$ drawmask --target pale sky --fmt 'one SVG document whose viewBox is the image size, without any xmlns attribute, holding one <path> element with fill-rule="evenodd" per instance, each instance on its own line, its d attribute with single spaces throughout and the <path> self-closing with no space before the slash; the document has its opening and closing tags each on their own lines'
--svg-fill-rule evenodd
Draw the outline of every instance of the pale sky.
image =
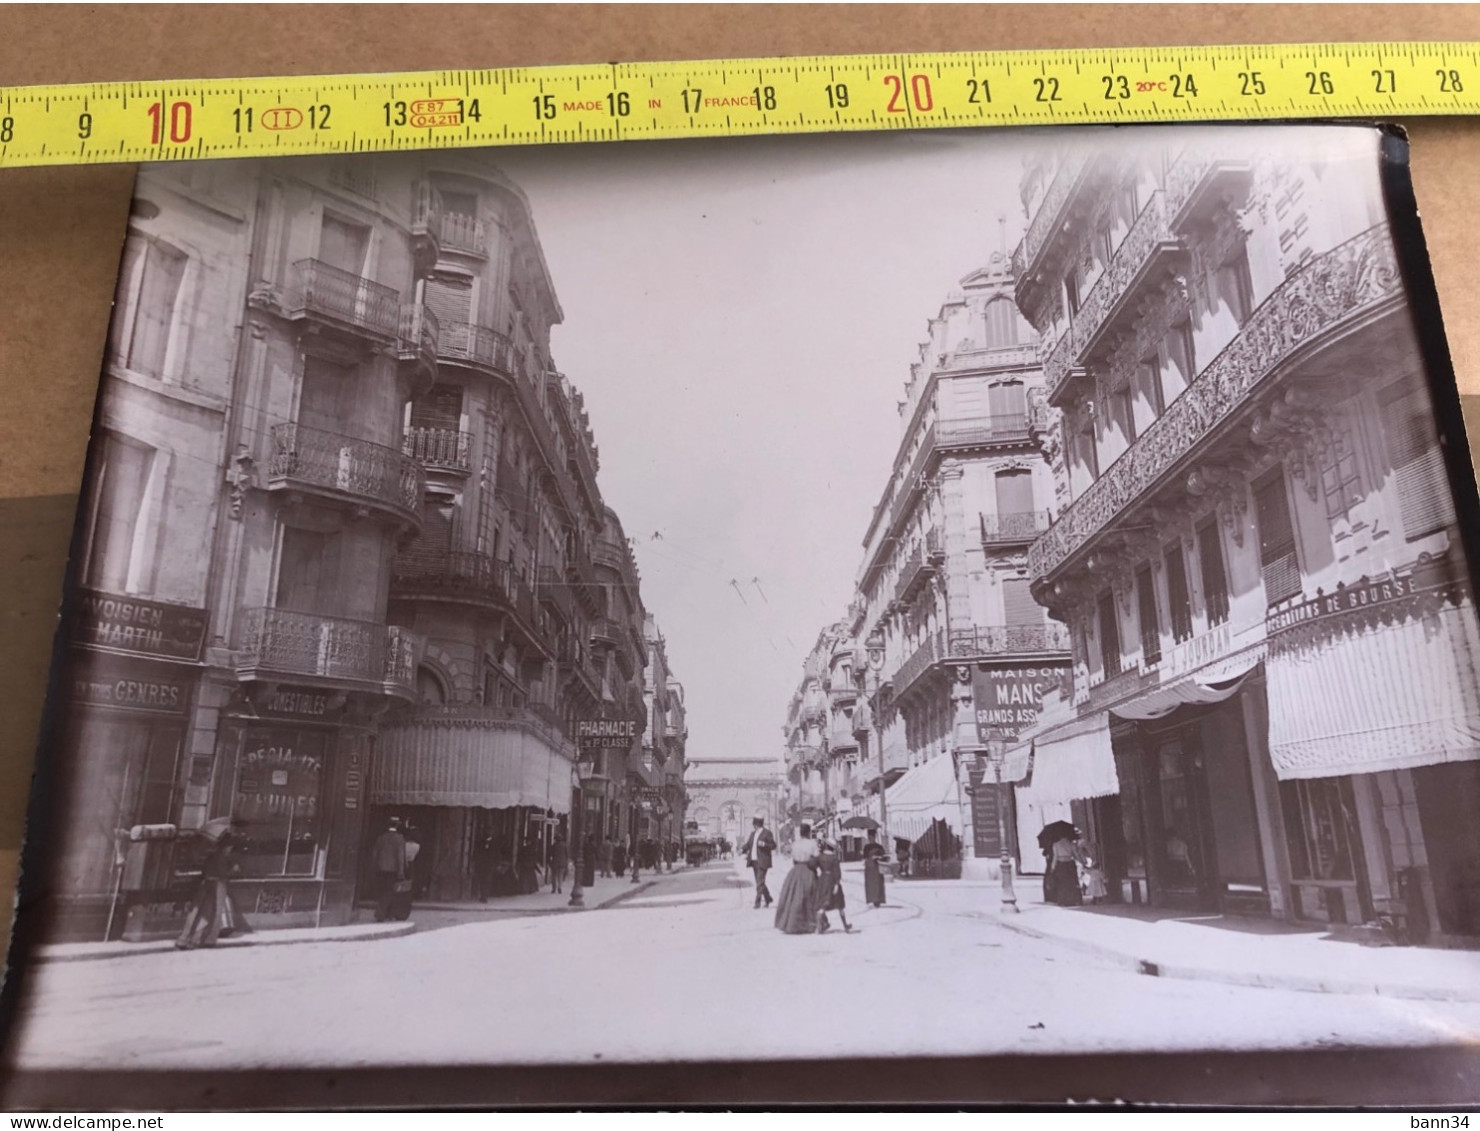
<svg viewBox="0 0 1480 1131">
<path fill-rule="evenodd" d="M 781 756 L 786 712 L 807 652 L 822 628 L 842 617 L 853 590 L 868 520 L 887 480 L 900 432 L 897 404 L 929 319 L 957 284 L 1001 246 L 998 216 L 1007 215 L 1009 250 L 1024 223 L 1016 188 L 1029 133 L 934 131 L 922 133 L 575 146 L 501 151 L 495 160 L 527 193 L 566 322 L 555 330 L 552 353 L 559 368 L 583 391 L 600 454 L 600 487 L 634 541 L 645 603 L 666 637 L 670 662 L 687 695 L 690 759 Z"/>
</svg>

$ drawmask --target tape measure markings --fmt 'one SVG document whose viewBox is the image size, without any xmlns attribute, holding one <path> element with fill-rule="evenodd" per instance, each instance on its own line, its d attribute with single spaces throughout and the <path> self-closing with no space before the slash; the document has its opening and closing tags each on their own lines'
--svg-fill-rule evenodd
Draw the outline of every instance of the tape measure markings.
<svg viewBox="0 0 1480 1131">
<path fill-rule="evenodd" d="M 1219 120 L 1480 112 L 1480 43 L 1225 46 L 999 53 L 909 54 L 593 65 L 392 74 L 103 83 L 6 89 L 0 119 L 0 166 L 291 154 L 374 152 L 440 147 L 983 125 Z"/>
</svg>

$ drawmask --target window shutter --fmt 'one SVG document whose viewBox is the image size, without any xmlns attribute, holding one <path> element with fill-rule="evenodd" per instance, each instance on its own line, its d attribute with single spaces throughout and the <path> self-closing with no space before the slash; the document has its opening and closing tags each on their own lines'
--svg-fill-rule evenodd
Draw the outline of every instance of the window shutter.
<svg viewBox="0 0 1480 1131">
<path fill-rule="evenodd" d="M 1300 592 L 1300 580 L 1293 523 L 1283 474 L 1276 474 L 1255 488 L 1255 499 L 1260 538 L 1261 565 L 1268 603 L 1272 604 Z"/>
<path fill-rule="evenodd" d="M 1006 624 L 1010 626 L 1033 625 L 1042 624 L 1044 619 L 1043 610 L 1031 596 L 1029 579 L 1023 578 L 1005 578 L 1003 582 L 1003 595 Z"/>
<path fill-rule="evenodd" d="M 999 517 L 1010 515 L 1027 514 L 1034 510 L 1032 475 L 1031 471 L 1024 469 L 999 471 L 995 476 L 995 489 L 997 513 Z"/>
<path fill-rule="evenodd" d="M 1405 536 L 1412 540 L 1456 522 L 1448 479 L 1425 390 L 1417 386 L 1390 401 L 1382 414 L 1389 457 L 1396 477 Z"/>
<path fill-rule="evenodd" d="M 155 377 L 162 376 L 170 331 L 173 325 L 176 302 L 183 277 L 186 257 L 176 250 L 150 241 L 144 257 L 143 278 L 139 289 L 126 365 L 129 369 Z"/>
</svg>

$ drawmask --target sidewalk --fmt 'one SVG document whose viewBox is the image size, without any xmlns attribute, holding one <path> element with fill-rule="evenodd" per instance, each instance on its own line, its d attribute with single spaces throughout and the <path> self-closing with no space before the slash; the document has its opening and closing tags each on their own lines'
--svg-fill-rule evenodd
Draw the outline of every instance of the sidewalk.
<svg viewBox="0 0 1480 1131">
<path fill-rule="evenodd" d="M 217 945 L 219 949 L 306 943 L 373 941 L 409 935 L 417 930 L 416 915 L 422 911 L 528 915 L 553 914 L 610 907 L 648 889 L 671 873 L 643 873 L 638 885 L 631 882 L 631 876 L 598 879 L 594 887 L 583 889 L 584 908 L 569 907 L 570 887 L 566 883 L 564 893 L 552 894 L 547 888 L 535 894 L 491 900 L 487 903 L 415 903 L 410 921 L 378 923 L 371 918 L 371 904 L 365 904 L 358 910 L 364 921 L 337 927 L 259 930 L 245 936 L 220 939 Z M 37 947 L 30 958 L 38 962 L 68 962 L 161 953 L 175 950 L 172 938 L 142 942 L 93 942 L 53 944 Z"/>
<path fill-rule="evenodd" d="M 1480 952 L 1409 946 L 1369 946 L 1334 936 L 1326 929 L 1251 918 L 1114 906 L 1064 908 L 1021 897 L 1019 915 L 1003 914 L 995 904 L 981 911 L 982 916 L 1023 935 L 1054 940 L 1078 950 L 1117 962 L 1147 975 L 1257 987 L 1340 994 L 1373 994 L 1404 999 L 1480 1002 Z"/>
</svg>

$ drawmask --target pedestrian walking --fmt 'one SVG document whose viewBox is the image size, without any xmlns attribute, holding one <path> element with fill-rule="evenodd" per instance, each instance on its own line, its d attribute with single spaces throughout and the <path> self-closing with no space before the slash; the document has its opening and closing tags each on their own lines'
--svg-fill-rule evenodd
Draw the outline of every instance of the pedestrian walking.
<svg viewBox="0 0 1480 1131">
<path fill-rule="evenodd" d="M 598 863 L 600 874 L 604 879 L 612 876 L 614 846 L 610 837 L 605 837 L 601 840 L 598 850 Z"/>
<path fill-rule="evenodd" d="M 538 858 L 539 846 L 534 837 L 527 835 L 520 847 L 515 867 L 519 894 L 530 894 L 538 892 L 540 887 L 540 879 Z"/>
<path fill-rule="evenodd" d="M 883 845 L 878 842 L 876 830 L 869 829 L 867 833 L 867 842 L 863 848 L 865 901 L 872 908 L 882 907 L 886 900 L 883 862 L 887 854 Z"/>
<path fill-rule="evenodd" d="M 846 932 L 852 933 L 853 928 L 846 918 L 844 893 L 842 884 L 841 857 L 837 844 L 819 840 L 817 904 L 818 908 L 818 933 L 825 933 L 832 928 L 827 916 L 828 911 L 836 911 Z"/>
<path fill-rule="evenodd" d="M 1073 829 L 1072 835 L 1057 837 L 1049 847 L 1049 872 L 1045 880 L 1046 895 L 1049 902 L 1062 906 L 1081 906 L 1083 901 L 1079 877 L 1079 866 L 1088 867 L 1091 862 L 1079 840 L 1078 829 Z"/>
<path fill-rule="evenodd" d="M 376 922 L 383 922 L 390 918 L 394 898 L 398 893 L 399 885 L 407 882 L 407 845 L 398 818 L 391 818 L 372 846 L 372 863 L 375 870 L 377 903 L 375 916 Z"/>
<path fill-rule="evenodd" d="M 810 825 L 802 824 L 791 849 L 793 865 L 784 882 L 777 901 L 774 922 L 776 928 L 788 934 L 818 933 L 819 927 L 819 908 L 817 899 L 819 854 L 817 842 L 812 839 Z"/>
<path fill-rule="evenodd" d="M 551 886 L 551 893 L 561 893 L 569 864 L 569 854 L 563 835 L 557 834 L 551 846 L 548 869 Z"/>
<path fill-rule="evenodd" d="M 627 849 L 625 843 L 618 840 L 612 847 L 611 853 L 612 861 L 612 869 L 617 877 L 625 876 L 627 865 Z"/>
<path fill-rule="evenodd" d="M 474 850 L 473 861 L 474 894 L 480 903 L 487 903 L 494 889 L 495 876 L 497 872 L 500 852 L 497 840 L 491 833 L 480 838 Z"/>
<path fill-rule="evenodd" d="M 745 859 L 755 878 L 755 897 L 754 908 L 769 907 L 774 903 L 766 884 L 766 876 L 772 865 L 776 842 L 774 835 L 766 828 L 764 818 L 758 816 L 753 819 L 753 830 L 744 847 Z"/>
<path fill-rule="evenodd" d="M 186 950 L 201 947 L 214 947 L 220 938 L 250 932 L 250 928 L 230 892 L 228 878 L 238 870 L 231 858 L 237 847 L 232 835 L 228 829 L 222 832 L 202 863 L 201 879 L 193 898 L 181 933 L 174 944 L 177 949 Z"/>
</svg>

